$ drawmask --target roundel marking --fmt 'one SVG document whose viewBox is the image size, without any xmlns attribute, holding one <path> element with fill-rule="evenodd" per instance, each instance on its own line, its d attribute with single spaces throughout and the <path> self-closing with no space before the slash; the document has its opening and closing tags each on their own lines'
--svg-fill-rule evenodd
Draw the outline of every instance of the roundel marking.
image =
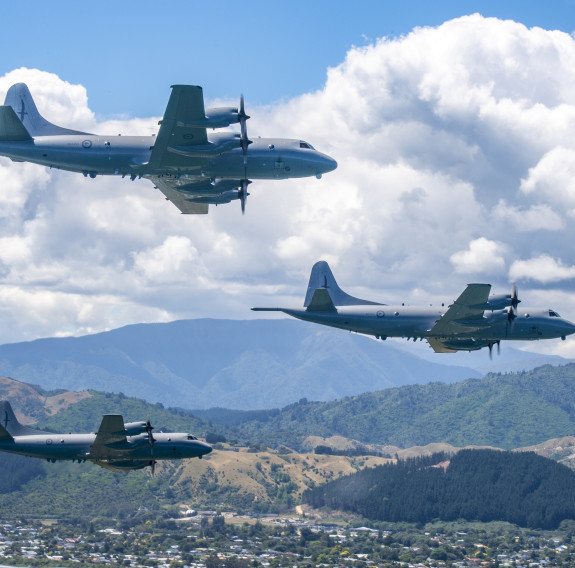
<svg viewBox="0 0 575 568">
<path fill-rule="evenodd" d="M 385 312 L 381 310 L 378 310 L 376 313 L 377 317 L 380 318 L 384 317 L 385 316 Z"/>
<path fill-rule="evenodd" d="M 82 147 L 85 148 L 90 148 L 92 146 L 92 142 L 89 140 L 84 140 L 82 143 Z"/>
</svg>

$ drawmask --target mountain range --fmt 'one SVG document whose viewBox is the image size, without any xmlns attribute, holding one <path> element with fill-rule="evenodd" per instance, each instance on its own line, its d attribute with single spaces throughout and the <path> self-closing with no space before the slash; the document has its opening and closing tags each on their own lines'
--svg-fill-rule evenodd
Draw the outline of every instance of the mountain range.
<svg viewBox="0 0 575 568">
<path fill-rule="evenodd" d="M 408 384 L 424 384 L 434 381 L 451 382 L 483 376 L 482 371 L 454 363 L 451 355 L 432 355 L 432 359 L 419 357 L 424 344 L 403 345 L 399 342 L 379 342 L 367 337 L 285 319 L 275 320 L 230 320 L 196 319 L 152 324 L 136 324 L 110 331 L 81 337 L 51 338 L 0 346 L 0 374 L 38 385 L 45 389 L 62 389 L 78 391 L 92 389 L 126 394 L 173 406 L 198 409 L 221 407 L 246 410 L 281 407 L 303 398 L 325 401 Z M 560 363 L 562 358 L 553 358 L 505 352 L 518 366 L 526 356 L 529 360 L 522 369 L 549 362 Z M 465 361 L 487 364 L 487 353 L 472 353 Z"/>
<path fill-rule="evenodd" d="M 44 390 L 12 379 L 0 378 L 0 399 L 10 399 L 19 419 L 54 432 L 86 432 L 98 427 L 103 413 L 119 413 L 129 420 L 150 419 L 158 430 L 188 431 L 201 436 L 214 431 L 225 435 L 229 443 L 218 443 L 214 452 L 205 458 L 158 465 L 156 478 L 137 471 L 127 475 L 102 470 L 90 464 L 47 463 L 2 453 L 3 474 L 0 479 L 0 508 L 13 518 L 97 515 L 137 515 L 141 508 L 185 502 L 213 510 L 215 504 L 240 510 L 285 510 L 297 503 L 302 490 L 346 474 L 388 462 L 386 458 L 366 454 L 379 450 L 386 456 L 404 459 L 439 452 L 454 453 L 464 446 L 486 445 L 535 452 L 574 468 L 575 437 L 568 436 L 575 428 L 575 364 L 562 367 L 542 367 L 534 371 L 467 380 L 454 384 L 410 385 L 324 403 L 300 401 L 277 410 L 203 412 L 203 418 L 194 417 L 190 411 L 171 409 L 119 394 L 92 391 L 80 393 Z M 311 452 L 320 445 L 336 448 L 363 448 L 368 451 L 356 457 Z M 474 480 L 464 482 L 476 500 L 477 492 Z M 417 438 L 422 445 L 413 448 L 406 445 Z M 394 441 L 406 449 L 382 445 Z M 536 445 L 523 447 L 527 440 Z M 266 447 L 270 441 L 276 450 Z"/>
</svg>

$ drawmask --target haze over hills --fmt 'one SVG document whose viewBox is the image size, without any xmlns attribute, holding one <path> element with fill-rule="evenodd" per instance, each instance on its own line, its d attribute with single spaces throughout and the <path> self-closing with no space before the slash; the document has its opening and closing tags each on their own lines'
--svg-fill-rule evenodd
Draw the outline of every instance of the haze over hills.
<svg viewBox="0 0 575 568">
<path fill-rule="evenodd" d="M 424 343 L 378 342 L 368 337 L 286 319 L 264 320 L 230 320 L 196 319 L 165 323 L 132 325 L 107 332 L 80 337 L 51 338 L 0 346 L 0 374 L 39 385 L 43 388 L 75 390 L 94 389 L 142 397 L 149 401 L 187 408 L 223 407 L 243 410 L 281 407 L 303 398 L 324 401 L 409 384 L 424 384 L 434 381 L 450 383 L 463 379 L 481 377 L 489 363 L 487 352 L 446 355 L 433 354 Z M 506 345 L 500 357 L 494 357 L 490 371 L 499 364 L 507 370 L 529 369 L 546 363 L 561 364 L 567 360 L 511 350 Z"/>
<path fill-rule="evenodd" d="M 434 381 L 450 382 L 482 375 L 473 369 L 431 362 L 396 348 L 392 343 L 378 342 L 366 337 L 328 328 L 302 324 L 291 320 L 226 320 L 196 319 L 166 323 L 133 325 L 107 332 L 80 337 L 52 338 L 0 346 L 0 374 L 39 385 L 43 388 L 76 390 L 93 389 L 126 394 L 185 408 L 205 408 L 217 406 L 238 409 L 251 409 L 280 407 L 303 398 L 324 401 L 396 386 Z"/>
</svg>

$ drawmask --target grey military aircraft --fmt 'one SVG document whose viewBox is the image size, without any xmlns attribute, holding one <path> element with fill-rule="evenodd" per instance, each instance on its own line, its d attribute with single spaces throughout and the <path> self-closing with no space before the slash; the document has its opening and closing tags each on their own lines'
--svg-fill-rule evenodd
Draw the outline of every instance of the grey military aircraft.
<svg viewBox="0 0 575 568">
<path fill-rule="evenodd" d="M 16 161 L 24 161 L 83 174 L 93 179 L 98 175 L 115 175 L 123 177 L 149 179 L 184 214 L 207 214 L 210 204 L 224 204 L 239 199 L 244 213 L 248 193 L 247 189 L 252 179 L 281 179 L 320 176 L 338 167 L 336 161 L 314 149 L 310 144 L 302 140 L 274 138 L 247 138 L 246 120 L 250 118 L 245 112 L 243 95 L 239 107 L 204 109 L 203 89 L 198 85 L 174 85 L 157 136 L 108 136 L 91 134 L 56 126 L 41 116 L 26 85 L 19 82 L 8 89 L 4 105 L 0 107 L 0 154 Z M 207 129 L 225 128 L 240 123 L 240 133 L 230 131 L 208 134 Z"/>
<path fill-rule="evenodd" d="M 448 353 L 459 351 L 474 351 L 488 346 L 490 355 L 495 344 L 499 350 L 501 340 L 519 340 L 523 341 L 558 338 L 565 339 L 567 335 L 575 333 L 575 325 L 561 317 L 554 309 L 526 308 L 518 311 L 519 299 L 514 285 L 511 294 L 494 295 L 490 296 L 491 284 L 469 284 L 457 299 L 447 307 L 422 307 L 392 306 L 353 297 L 343 291 L 338 285 L 326 261 L 318 261 L 312 269 L 303 308 L 277 308 L 253 307 L 253 311 L 280 311 L 302 320 L 374 336 L 379 339 L 398 337 L 416 340 L 426 340 L 435 352 Z"/>
<path fill-rule="evenodd" d="M 88 460 L 104 468 L 115 471 L 127 471 L 151 466 L 153 474 L 156 461 L 198 457 L 201 458 L 212 451 L 211 446 L 186 433 L 152 433 L 154 428 L 149 422 L 124 423 L 122 415 L 105 415 L 96 434 L 60 434 L 37 430 L 21 424 L 17 419 L 9 402 L 0 400 L 0 451 L 45 459 L 51 462 L 66 460 L 81 462 Z"/>
</svg>

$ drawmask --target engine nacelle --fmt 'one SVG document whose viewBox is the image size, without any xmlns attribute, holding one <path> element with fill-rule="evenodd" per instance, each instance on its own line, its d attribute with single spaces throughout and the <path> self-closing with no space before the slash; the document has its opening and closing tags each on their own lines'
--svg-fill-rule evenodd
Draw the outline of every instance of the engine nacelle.
<svg viewBox="0 0 575 568">
<path fill-rule="evenodd" d="M 238 107 L 220 107 L 218 108 L 211 108 L 206 110 L 206 122 L 210 128 L 219 128 L 226 127 L 239 122 Z"/>
<path fill-rule="evenodd" d="M 146 422 L 142 421 L 140 422 L 136 422 L 128 423 L 124 424 L 124 432 L 126 436 L 135 436 L 146 432 Z"/>
<path fill-rule="evenodd" d="M 486 310 L 495 311 L 499 310 L 504 309 L 512 305 L 512 298 L 510 294 L 500 294 L 498 295 L 493 295 L 489 297 L 485 308 Z"/>
<path fill-rule="evenodd" d="M 195 203 L 201 203 L 214 204 L 216 205 L 229 203 L 233 200 L 240 199 L 241 195 L 239 190 L 229 190 L 231 191 L 226 191 L 218 195 L 205 196 L 191 197 L 186 200 Z"/>
<path fill-rule="evenodd" d="M 205 111 L 205 119 L 188 122 L 177 122 L 178 126 L 186 128 L 223 128 L 239 122 L 238 107 L 220 107 L 218 108 L 210 108 Z"/>
<path fill-rule="evenodd" d="M 190 197 L 199 196 L 199 197 L 206 196 L 212 196 L 221 194 L 224 192 L 241 187 L 241 180 L 225 179 L 220 179 L 214 182 L 184 184 L 177 187 L 177 191 L 190 195 Z"/>
<path fill-rule="evenodd" d="M 469 338 L 471 339 L 449 340 L 443 342 L 446 347 L 453 350 L 457 351 L 461 350 L 466 351 L 474 351 L 479 350 L 489 345 L 489 341 L 483 340 L 476 340 Z"/>
</svg>

